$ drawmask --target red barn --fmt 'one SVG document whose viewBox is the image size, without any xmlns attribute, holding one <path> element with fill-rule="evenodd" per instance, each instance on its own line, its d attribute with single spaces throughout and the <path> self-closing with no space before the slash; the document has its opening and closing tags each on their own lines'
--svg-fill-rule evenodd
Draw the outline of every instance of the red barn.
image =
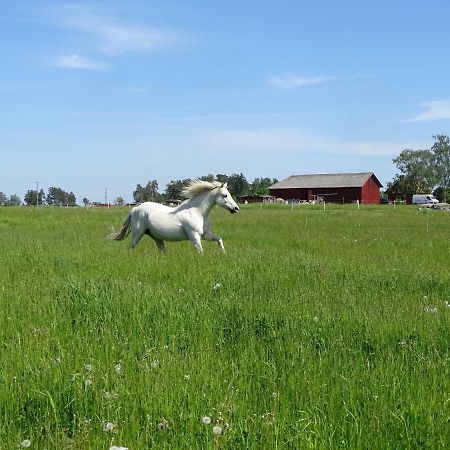
<svg viewBox="0 0 450 450">
<path fill-rule="evenodd" d="M 293 175 L 270 186 L 269 191 L 272 196 L 286 200 L 310 201 L 315 199 L 320 198 L 327 202 L 342 203 L 346 203 L 353 202 L 357 200 L 364 204 L 380 204 L 380 189 L 382 185 L 373 172 L 365 172 L 363 173 L 318 174 L 302 175 Z"/>
</svg>

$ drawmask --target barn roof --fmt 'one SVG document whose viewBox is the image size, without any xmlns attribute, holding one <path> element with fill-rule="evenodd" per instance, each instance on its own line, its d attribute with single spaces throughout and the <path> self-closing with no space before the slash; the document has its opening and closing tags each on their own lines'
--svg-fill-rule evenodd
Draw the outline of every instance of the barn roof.
<svg viewBox="0 0 450 450">
<path fill-rule="evenodd" d="M 308 189 L 315 188 L 331 188 L 354 187 L 361 187 L 366 183 L 369 178 L 373 177 L 374 181 L 382 188 L 382 185 L 374 174 L 373 172 L 363 172 L 361 173 L 349 173 L 327 174 L 292 175 L 287 178 L 276 183 L 269 188 L 272 189 L 277 189 L 300 188 Z"/>
</svg>

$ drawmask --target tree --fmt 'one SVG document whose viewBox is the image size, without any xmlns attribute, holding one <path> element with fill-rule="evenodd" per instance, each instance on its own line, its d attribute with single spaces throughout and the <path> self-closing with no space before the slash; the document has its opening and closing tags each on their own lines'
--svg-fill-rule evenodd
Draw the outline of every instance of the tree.
<svg viewBox="0 0 450 450">
<path fill-rule="evenodd" d="M 224 183 L 228 182 L 229 177 L 227 175 L 223 174 L 216 174 L 216 180 L 222 183 Z"/>
<path fill-rule="evenodd" d="M 82 200 L 83 203 L 86 208 L 88 206 L 90 202 L 89 201 L 85 196 Z"/>
<path fill-rule="evenodd" d="M 278 181 L 276 178 L 270 179 L 272 178 L 255 178 L 253 182 L 251 183 L 250 188 L 250 192 L 255 195 L 268 195 L 269 193 L 269 187 L 274 184 Z"/>
<path fill-rule="evenodd" d="M 21 200 L 19 196 L 15 194 L 12 194 L 9 199 L 8 204 L 10 206 L 20 206 L 21 204 Z"/>
<path fill-rule="evenodd" d="M 8 198 L 7 197 L 4 193 L 0 191 L 0 206 L 7 206 L 8 202 Z"/>
<path fill-rule="evenodd" d="M 392 160 L 401 173 L 395 176 L 394 181 L 395 185 L 401 191 L 408 195 L 423 193 L 432 192 L 436 182 L 436 171 L 433 153 L 429 150 L 415 150 L 407 149 L 402 151 L 398 157 Z"/>
<path fill-rule="evenodd" d="M 147 197 L 145 201 L 151 201 L 156 202 L 160 200 L 160 198 L 161 194 L 159 194 L 158 189 L 159 188 L 157 180 L 153 180 L 148 182 L 145 188 Z"/>
<path fill-rule="evenodd" d="M 208 181 L 206 182 L 211 182 L 215 181 L 215 178 L 213 174 L 209 174 L 205 176 L 198 177 L 199 180 Z"/>
<path fill-rule="evenodd" d="M 66 201 L 67 206 L 76 206 L 76 197 L 75 195 L 72 191 L 67 194 Z"/>
<path fill-rule="evenodd" d="M 177 200 L 182 198 L 182 191 L 191 181 L 191 179 L 185 179 L 183 180 L 173 180 L 169 183 L 166 186 L 165 195 L 167 200 Z"/>
<path fill-rule="evenodd" d="M 233 196 L 238 197 L 245 195 L 249 192 L 249 184 L 245 177 L 242 173 L 238 174 L 234 173 L 228 179 L 228 189 Z"/>
<path fill-rule="evenodd" d="M 138 183 L 135 190 L 133 193 L 133 197 L 136 203 L 142 203 L 146 200 L 144 199 L 145 197 L 144 188 L 139 184 Z"/>
<path fill-rule="evenodd" d="M 28 190 L 24 197 L 24 201 L 26 205 L 31 206 L 38 204 L 39 205 L 43 205 L 45 197 L 45 192 L 41 189 L 39 193 L 35 190 Z"/>
<path fill-rule="evenodd" d="M 123 206 L 124 205 L 124 201 L 123 197 L 119 196 L 114 200 L 114 204 L 119 206 Z"/>
<path fill-rule="evenodd" d="M 448 197 L 448 189 L 450 185 L 450 137 L 443 135 L 432 136 L 436 141 L 431 148 L 433 155 L 436 168 L 436 175 L 437 183 L 441 189 L 438 193 L 441 193 L 440 200 L 443 201 L 447 201 Z"/>
<path fill-rule="evenodd" d="M 68 193 L 64 190 L 58 187 L 50 187 L 47 194 L 46 199 L 47 204 L 53 206 L 76 206 L 76 198 L 73 192 Z"/>
<path fill-rule="evenodd" d="M 157 180 L 152 180 L 147 183 L 145 187 L 144 187 L 139 184 L 136 187 L 135 192 L 134 190 L 133 195 L 134 200 L 138 203 L 142 203 L 147 201 L 151 201 L 156 202 L 161 201 L 161 195 L 158 191 L 159 186 Z"/>
</svg>

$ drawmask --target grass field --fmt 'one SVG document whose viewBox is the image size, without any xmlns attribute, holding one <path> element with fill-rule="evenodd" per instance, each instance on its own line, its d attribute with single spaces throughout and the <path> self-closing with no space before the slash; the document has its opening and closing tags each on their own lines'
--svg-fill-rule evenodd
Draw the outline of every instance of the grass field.
<svg viewBox="0 0 450 450">
<path fill-rule="evenodd" d="M 112 242 L 104 239 L 113 225 L 117 229 L 127 214 L 127 209 L 0 208 L 0 450 L 29 446 L 33 449 L 108 449 L 113 446 L 134 449 L 379 449 L 450 448 L 450 213 L 435 211 L 418 211 L 418 207 L 364 207 L 327 205 L 327 210 L 314 206 L 243 206 L 237 216 L 215 209 L 212 230 L 223 237 L 228 254 L 222 255 L 215 243 L 204 242 L 205 255 L 198 255 L 189 242 L 167 244 L 167 255 L 160 257 L 153 242 L 145 236 L 134 251 L 128 251 L 128 242 Z"/>
</svg>

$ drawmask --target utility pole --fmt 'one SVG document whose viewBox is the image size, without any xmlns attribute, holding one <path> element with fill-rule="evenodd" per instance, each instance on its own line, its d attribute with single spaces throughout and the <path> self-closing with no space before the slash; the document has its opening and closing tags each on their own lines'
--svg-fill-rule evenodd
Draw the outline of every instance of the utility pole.
<svg viewBox="0 0 450 450">
<path fill-rule="evenodd" d="M 36 207 L 38 207 L 39 203 L 39 192 L 38 190 L 40 181 L 36 181 Z"/>
<path fill-rule="evenodd" d="M 105 203 L 107 206 L 109 211 L 108 195 L 108 189 L 109 188 L 105 187 Z"/>
</svg>

